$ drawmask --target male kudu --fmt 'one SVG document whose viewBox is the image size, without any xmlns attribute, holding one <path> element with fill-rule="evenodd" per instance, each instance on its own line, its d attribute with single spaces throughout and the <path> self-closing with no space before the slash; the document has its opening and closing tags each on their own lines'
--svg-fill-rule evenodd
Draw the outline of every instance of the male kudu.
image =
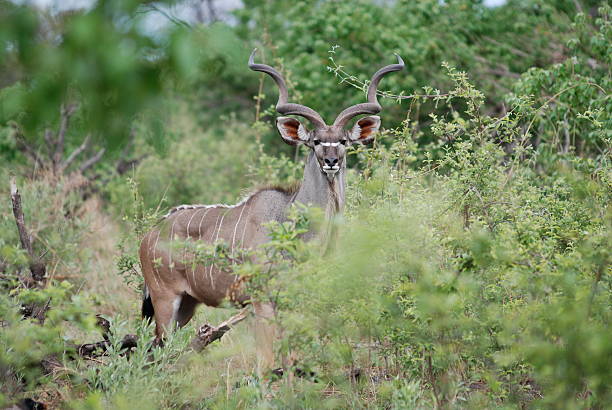
<svg viewBox="0 0 612 410">
<path fill-rule="evenodd" d="M 387 73 L 401 70 L 405 65 L 398 55 L 398 64 L 389 65 L 377 71 L 372 78 L 367 91 L 367 103 L 357 104 L 342 111 L 331 125 L 327 125 L 319 114 L 309 107 L 288 102 L 288 94 L 284 79 L 275 69 L 267 65 L 254 63 L 255 49 L 248 62 L 250 70 L 263 72 L 271 76 L 279 87 L 279 96 L 276 109 L 280 114 L 301 116 L 309 120 L 313 127 L 311 131 L 297 120 L 289 117 L 278 117 L 276 124 L 283 140 L 290 145 L 304 144 L 311 149 L 305 166 L 303 179 L 299 187 L 293 189 L 271 188 L 260 189 L 234 205 L 183 205 L 173 208 L 156 227 L 145 235 L 140 246 L 140 259 L 145 282 L 143 317 L 155 317 L 157 339 L 162 338 L 165 331 L 177 324 L 182 327 L 191 319 L 198 304 L 203 303 L 209 306 L 217 306 L 228 297 L 235 303 L 243 304 L 248 301 L 248 294 L 234 294 L 237 277 L 231 272 L 212 263 L 206 265 L 193 263 L 193 258 L 186 257 L 186 252 L 176 250 L 172 241 L 202 241 L 211 245 L 222 239 L 232 250 L 239 248 L 254 249 L 268 241 L 270 237 L 264 226 L 267 222 L 285 220 L 289 208 L 295 203 L 324 208 L 329 219 L 343 208 L 345 197 L 345 154 L 349 144 L 369 144 L 380 126 L 379 116 L 362 117 L 350 130 L 344 129 L 350 119 L 361 114 L 375 114 L 382 111 L 376 97 L 378 83 Z M 272 316 L 273 308 L 266 304 L 254 304 L 256 318 L 263 323 L 257 323 L 258 368 L 270 368 L 273 363 L 272 343 L 274 338 L 273 327 L 265 323 Z M 315 236 L 309 232 L 307 239 Z"/>
</svg>

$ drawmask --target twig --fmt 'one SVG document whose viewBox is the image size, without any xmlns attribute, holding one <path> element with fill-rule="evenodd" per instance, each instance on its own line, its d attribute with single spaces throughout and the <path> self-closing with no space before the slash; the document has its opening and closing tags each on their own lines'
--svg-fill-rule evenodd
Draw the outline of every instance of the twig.
<svg viewBox="0 0 612 410">
<path fill-rule="evenodd" d="M 90 135 L 88 134 L 81 145 L 75 149 L 61 165 L 59 168 L 60 173 L 67 169 L 76 158 L 79 155 L 84 151 L 86 150 L 89 145 Z"/>
<path fill-rule="evenodd" d="M 44 132 L 44 139 L 46 143 L 49 153 L 52 153 L 54 144 L 52 138 L 52 132 L 51 130 L 47 128 Z"/>
<path fill-rule="evenodd" d="M 43 160 L 38 154 L 25 140 L 25 139 L 18 129 L 16 130 L 15 139 L 17 143 L 17 148 L 21 151 L 28 155 L 40 168 L 44 168 L 45 165 Z"/>
<path fill-rule="evenodd" d="M 526 129 L 523 133 L 523 136 L 519 144 L 520 147 L 524 147 L 524 145 L 528 140 L 529 131 L 538 117 L 536 116 L 547 107 L 549 103 L 557 99 L 558 97 L 566 92 L 582 85 L 587 85 L 596 88 L 607 96 L 609 95 L 601 86 L 593 82 L 585 81 L 586 82 L 574 84 L 563 89 L 558 92 L 549 98 L 534 112 L 533 117 L 529 123 Z M 504 186 L 508 182 L 510 177 L 513 173 L 514 167 L 516 161 L 514 161 L 511 166 L 506 180 L 503 185 Z"/>
<path fill-rule="evenodd" d="M 82 173 L 97 163 L 102 157 L 105 152 L 105 148 L 101 148 L 97 153 L 82 164 L 80 168 L 80 172 Z"/>
<path fill-rule="evenodd" d="M 58 171 L 61 163 L 62 156 L 63 156 L 65 136 L 69 125 L 70 119 L 76 110 L 76 105 L 70 103 L 67 107 L 62 105 L 60 112 L 61 118 L 56 140 L 55 145 L 55 150 L 52 158 L 53 166 L 54 171 Z"/>
<path fill-rule="evenodd" d="M 117 162 L 115 169 L 118 175 L 122 175 L 129 171 L 134 169 L 145 159 L 150 155 L 148 154 L 144 154 L 136 158 L 130 160 L 120 159 Z"/>
<path fill-rule="evenodd" d="M 146 7 L 139 11 L 136 13 L 145 14 L 151 12 L 157 12 L 161 14 L 173 23 L 179 26 L 186 28 L 191 28 L 190 24 L 183 20 L 177 17 L 172 15 L 168 12 L 157 6 L 153 4 L 146 4 Z"/>
<path fill-rule="evenodd" d="M 23 284 L 27 287 L 37 287 L 42 288 L 45 286 L 46 266 L 39 260 L 34 255 L 31 238 L 26 228 L 24 216 L 22 208 L 21 197 L 16 184 L 15 177 L 11 177 L 10 182 L 10 189 L 13 212 L 18 230 L 19 235 L 22 248 L 27 252 L 29 261 L 29 267 L 31 274 L 31 278 L 21 278 Z M 35 303 L 31 303 L 23 306 L 24 316 L 37 318 L 41 324 L 45 319 L 45 314 L 49 307 L 50 299 L 45 304 Z"/>
<path fill-rule="evenodd" d="M 328 58 L 331 64 L 330 66 L 327 66 L 328 71 L 332 72 L 335 76 L 340 78 L 340 83 L 347 83 L 352 86 L 361 90 L 365 93 L 370 83 L 366 81 L 361 81 L 356 77 L 343 70 L 343 66 L 337 64 L 334 59 L 333 55 L 337 46 L 335 46 L 327 53 L 331 54 Z M 419 98 L 428 98 L 439 99 L 451 96 L 447 93 L 443 94 L 437 90 L 433 90 L 437 92 L 433 94 L 412 94 L 410 95 L 394 94 L 390 92 L 381 90 L 377 90 L 376 95 L 380 97 L 393 99 L 399 102 L 401 100 Z"/>
<path fill-rule="evenodd" d="M 18 230 L 21 244 L 23 249 L 27 252 L 30 258 L 32 258 L 33 254 L 31 242 L 31 238 L 30 237 L 25 226 L 25 222 L 22 207 L 21 200 L 21 196 L 17 188 L 15 177 L 10 177 L 10 189 L 12 204 L 13 212 Z"/>
</svg>

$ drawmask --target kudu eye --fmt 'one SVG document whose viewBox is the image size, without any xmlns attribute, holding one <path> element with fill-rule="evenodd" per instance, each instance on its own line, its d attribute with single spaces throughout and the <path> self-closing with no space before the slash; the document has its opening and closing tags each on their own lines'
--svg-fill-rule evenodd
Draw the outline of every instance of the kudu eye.
<svg viewBox="0 0 612 410">
<path fill-rule="evenodd" d="M 318 145 L 320 144 L 320 140 L 316 139 L 313 141 L 314 145 Z"/>
<path fill-rule="evenodd" d="M 347 144 L 347 140 L 346 139 L 343 139 L 339 142 L 343 145 L 346 145 Z"/>
</svg>

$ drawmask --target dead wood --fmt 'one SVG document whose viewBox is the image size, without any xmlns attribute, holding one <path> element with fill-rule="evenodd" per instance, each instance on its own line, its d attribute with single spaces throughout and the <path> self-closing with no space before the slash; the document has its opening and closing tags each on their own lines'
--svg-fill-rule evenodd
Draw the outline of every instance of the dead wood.
<svg viewBox="0 0 612 410">
<path fill-rule="evenodd" d="M 231 317 L 217 326 L 212 326 L 208 324 L 205 324 L 198 328 L 196 332 L 196 336 L 191 343 L 191 347 L 196 351 L 200 351 L 213 342 L 219 339 L 235 325 L 245 319 L 248 315 L 248 308 L 244 308 L 235 315 Z"/>
<path fill-rule="evenodd" d="M 205 324 L 199 327 L 196 332 L 196 336 L 192 340 L 190 346 L 193 350 L 200 352 L 207 346 L 217 340 L 218 340 L 234 326 L 243 320 L 248 316 L 248 308 L 244 308 L 233 316 L 216 326 Z M 78 356 L 85 358 L 94 358 L 106 355 L 111 345 L 110 338 L 110 322 L 97 314 L 97 324 L 102 329 L 104 340 L 99 342 L 77 345 L 73 345 L 74 350 Z M 125 354 L 128 355 L 132 349 L 137 347 L 137 336 L 133 334 L 127 334 L 122 339 L 120 345 L 120 350 L 125 350 Z M 154 347 L 159 345 L 153 344 Z"/>
<path fill-rule="evenodd" d="M 89 144 L 90 136 L 89 133 L 85 138 L 81 145 L 72 152 L 65 161 L 63 161 L 59 168 L 60 173 L 63 173 L 64 170 L 67 169 L 76 158 L 78 156 L 84 151 L 88 148 Z"/>
<path fill-rule="evenodd" d="M 83 163 L 79 169 L 81 173 L 83 173 L 98 162 L 99 162 L 105 152 L 105 148 L 101 148 L 98 152 Z"/>
<path fill-rule="evenodd" d="M 16 145 L 18 149 L 33 160 L 36 166 L 40 168 L 45 168 L 45 163 L 37 151 L 27 143 L 23 135 L 17 130 L 15 135 Z"/>
<path fill-rule="evenodd" d="M 136 158 L 128 160 L 124 158 L 121 158 L 117 161 L 115 169 L 118 175 L 122 175 L 129 171 L 134 170 L 142 161 L 148 157 L 147 153 Z"/>
<path fill-rule="evenodd" d="M 46 267 L 34 254 L 32 244 L 31 237 L 26 227 L 22 206 L 21 196 L 17 187 L 14 176 L 10 178 L 10 187 L 12 206 L 22 248 L 27 252 L 29 259 L 31 276 L 30 280 L 26 280 L 25 283 L 39 287 L 44 287 L 45 283 Z"/>
<path fill-rule="evenodd" d="M 31 238 L 26 226 L 22 206 L 21 196 L 16 184 L 15 178 L 11 176 L 10 183 L 10 189 L 13 212 L 15 219 L 20 239 L 21 245 L 28 255 L 31 277 L 25 277 L 20 274 L 20 279 L 23 285 L 28 288 L 44 288 L 46 284 L 46 266 L 34 253 Z M 29 317 L 37 319 L 40 323 L 44 322 L 47 310 L 49 309 L 49 300 L 45 303 L 31 303 L 22 306 L 22 312 L 24 317 Z"/>
<path fill-rule="evenodd" d="M 65 136 L 68 129 L 71 116 L 75 113 L 77 106 L 74 104 L 70 104 L 66 106 L 62 105 L 60 112 L 60 123 L 55 144 L 55 149 L 52 155 L 52 160 L 53 168 L 55 175 L 61 171 L 62 158 L 64 154 L 64 148 Z"/>
<path fill-rule="evenodd" d="M 75 346 L 75 350 L 79 356 L 86 358 L 98 357 L 106 354 L 111 345 L 110 340 L 103 340 L 103 341 Z M 120 350 L 125 350 L 128 355 L 132 348 L 137 348 L 137 336 L 133 334 L 127 334 L 122 338 L 120 345 Z"/>
<path fill-rule="evenodd" d="M 66 148 L 66 138 L 70 125 L 71 119 L 78 109 L 78 104 L 69 104 L 61 106 L 60 113 L 59 125 L 56 133 L 47 127 L 44 132 L 45 150 L 37 149 L 28 143 L 23 133 L 16 124 L 13 127 L 15 131 L 14 135 L 17 143 L 17 148 L 32 160 L 38 168 L 45 170 L 50 170 L 55 177 L 59 177 L 67 173 L 70 166 L 74 164 L 75 160 L 85 152 L 91 148 L 91 134 L 86 135 L 80 145 L 67 155 Z M 102 148 L 86 159 L 76 168 L 82 173 L 97 164 L 102 158 L 106 150 Z"/>
</svg>

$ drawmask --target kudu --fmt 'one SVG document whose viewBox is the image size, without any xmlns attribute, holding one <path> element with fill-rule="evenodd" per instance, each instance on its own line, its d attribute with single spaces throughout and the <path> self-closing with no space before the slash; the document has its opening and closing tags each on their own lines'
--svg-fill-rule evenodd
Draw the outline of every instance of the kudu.
<svg viewBox="0 0 612 410">
<path fill-rule="evenodd" d="M 275 69 L 267 65 L 254 63 L 255 49 L 248 62 L 250 70 L 263 72 L 271 76 L 279 88 L 279 96 L 276 109 L 280 114 L 301 116 L 309 120 L 313 127 L 312 131 L 297 120 L 289 117 L 277 117 L 276 124 L 283 140 L 290 145 L 303 144 L 311 149 L 307 159 L 301 184 L 292 190 L 274 187 L 260 189 L 234 205 L 183 205 L 173 208 L 156 227 L 145 235 L 140 246 L 140 258 L 145 284 L 143 317 L 155 317 L 157 338 L 161 339 L 166 331 L 176 324 L 183 326 L 191 319 L 198 304 L 203 303 L 209 306 L 218 306 L 226 298 L 241 305 L 248 301 L 248 295 L 235 292 L 236 275 L 211 263 L 207 265 L 191 263 L 184 252 L 177 251 L 172 244 L 179 240 L 188 241 L 202 241 L 209 244 L 224 240 L 232 252 L 236 248 L 254 249 L 270 240 L 264 225 L 268 222 L 285 220 L 289 208 L 296 202 L 325 209 L 328 219 L 343 208 L 345 197 L 345 155 L 349 144 L 370 144 L 381 124 L 378 115 L 361 118 L 350 130 L 344 129 L 350 119 L 361 114 L 375 114 L 382 111 L 376 95 L 379 82 L 388 73 L 401 70 L 405 65 L 398 55 L 398 63 L 386 66 L 373 75 L 367 91 L 367 102 L 352 106 L 342 111 L 331 125 L 327 125 L 317 112 L 306 106 L 288 102 L 288 94 L 284 79 Z M 269 368 L 273 363 L 273 329 L 266 323 L 273 311 L 270 305 L 254 304 L 255 316 L 263 322 L 256 325 L 256 336 L 258 348 L 258 368 Z M 307 239 L 315 235 L 308 233 Z"/>
</svg>

